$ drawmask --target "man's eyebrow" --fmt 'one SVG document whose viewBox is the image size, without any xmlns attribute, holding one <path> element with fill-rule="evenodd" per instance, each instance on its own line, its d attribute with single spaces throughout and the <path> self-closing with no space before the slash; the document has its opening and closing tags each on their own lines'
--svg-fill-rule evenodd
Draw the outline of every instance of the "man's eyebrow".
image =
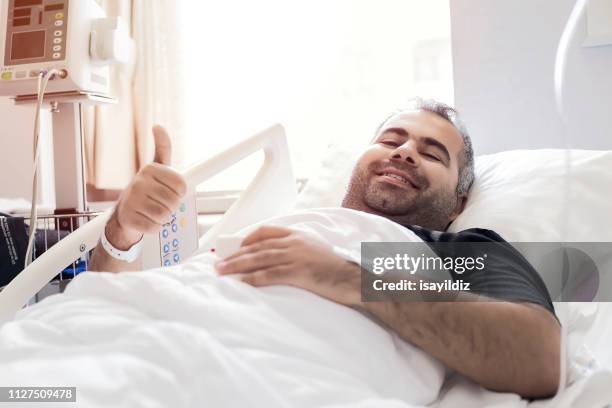
<svg viewBox="0 0 612 408">
<path fill-rule="evenodd" d="M 382 133 L 383 134 L 388 132 L 397 134 L 399 136 L 408 137 L 409 135 L 409 134 L 405 129 L 401 128 L 387 128 L 389 129 L 385 129 Z"/>
<path fill-rule="evenodd" d="M 452 161 L 451 160 L 450 154 L 448 150 L 444 144 L 435 139 L 431 137 L 425 136 L 418 139 L 426 145 L 435 147 L 439 149 L 443 154 L 448 162 Z M 389 132 L 397 134 L 399 136 L 406 137 L 410 136 L 409 132 L 402 128 L 388 128 L 383 131 L 382 134 Z"/>
</svg>

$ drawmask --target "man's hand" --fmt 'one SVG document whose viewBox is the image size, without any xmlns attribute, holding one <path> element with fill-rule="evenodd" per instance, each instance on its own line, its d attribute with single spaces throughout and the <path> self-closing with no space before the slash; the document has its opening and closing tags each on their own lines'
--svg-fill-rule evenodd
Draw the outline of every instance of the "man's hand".
<svg viewBox="0 0 612 408">
<path fill-rule="evenodd" d="M 219 275 L 236 275 L 241 280 L 254 286 L 289 285 L 302 288 L 341 304 L 354 305 L 360 302 L 360 267 L 335 254 L 331 247 L 293 230 L 281 227 L 263 226 L 245 238 L 237 252 L 216 264 Z"/>
<path fill-rule="evenodd" d="M 144 233 L 155 233 L 159 231 L 162 225 L 168 221 L 171 214 L 178 206 L 182 197 L 186 194 L 187 186 L 183 177 L 168 166 L 171 161 L 171 140 L 165 129 L 160 126 L 154 126 L 153 131 L 155 143 L 155 153 L 154 162 L 142 168 L 122 194 L 105 228 L 105 233 L 108 240 L 115 248 L 122 250 L 127 250 L 141 239 Z M 116 260 L 108 255 L 102 247 L 98 245 L 89 264 L 89 270 L 96 271 L 109 271 L 132 270 L 139 268 L 140 262 L 127 263 Z"/>
<path fill-rule="evenodd" d="M 144 233 L 157 233 L 163 224 L 167 222 L 172 212 L 176 209 L 187 190 L 187 186 L 183 177 L 169 166 L 171 159 L 171 142 L 166 130 L 160 126 L 154 126 L 153 131 L 155 139 L 155 155 L 154 162 L 144 167 L 138 172 L 133 180 L 123 193 L 110 220 L 106 230 L 108 238 L 111 244 L 119 249 L 125 250 L 141 239 Z"/>
</svg>

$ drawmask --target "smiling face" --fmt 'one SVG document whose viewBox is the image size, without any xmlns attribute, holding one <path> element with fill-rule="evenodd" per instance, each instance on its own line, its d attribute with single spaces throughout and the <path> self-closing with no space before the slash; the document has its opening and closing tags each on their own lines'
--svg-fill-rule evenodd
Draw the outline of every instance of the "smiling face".
<svg viewBox="0 0 612 408">
<path fill-rule="evenodd" d="M 342 206 L 383 216 L 404 225 L 413 224 L 436 230 L 444 230 L 462 211 L 466 198 L 466 194 L 457 194 L 457 186 L 464 144 L 461 134 L 449 121 L 434 113 L 424 110 L 403 112 L 392 117 L 384 123 L 374 141 L 362 155 L 354 168 L 348 190 Z"/>
</svg>

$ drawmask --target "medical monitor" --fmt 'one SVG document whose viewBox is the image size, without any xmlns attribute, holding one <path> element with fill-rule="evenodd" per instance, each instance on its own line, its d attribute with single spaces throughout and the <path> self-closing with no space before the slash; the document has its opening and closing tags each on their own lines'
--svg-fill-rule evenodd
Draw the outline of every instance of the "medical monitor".
<svg viewBox="0 0 612 408">
<path fill-rule="evenodd" d="M 90 55 L 90 39 L 93 20 L 104 16 L 104 12 L 94 0 L 0 0 L 0 95 L 27 95 L 36 93 L 37 77 L 41 70 L 59 69 L 67 78 L 56 78 L 49 83 L 46 93 L 75 91 L 107 94 L 109 90 L 109 68 L 93 62 Z"/>
</svg>

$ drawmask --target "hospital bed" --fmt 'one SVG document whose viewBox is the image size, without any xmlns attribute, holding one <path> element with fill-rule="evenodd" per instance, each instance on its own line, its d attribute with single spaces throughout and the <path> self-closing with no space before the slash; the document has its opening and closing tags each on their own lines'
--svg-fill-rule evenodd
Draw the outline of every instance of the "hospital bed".
<svg viewBox="0 0 612 408">
<path fill-rule="evenodd" d="M 513 151 L 478 158 L 476 164 L 477 179 L 464 212 L 450 227 L 450 232 L 477 227 L 493 229 L 509 242 L 550 241 L 578 242 L 583 241 L 612 242 L 612 218 L 608 215 L 612 200 L 612 152 L 542 150 L 538 151 Z M 288 153 L 282 127 L 275 126 L 184 172 L 191 189 L 235 162 L 261 149 L 265 155 L 264 164 L 244 193 L 219 222 L 200 238 L 200 251 L 205 252 L 213 248 L 221 234 L 231 234 L 245 226 L 294 208 L 334 207 L 339 205 L 353 164 L 348 158 L 357 158 L 357 152 L 345 147 L 333 152 L 324 160 L 321 173 L 310 180 L 302 194 L 296 199 L 295 186 L 288 160 Z M 612 381 L 612 353 L 606 340 L 612 338 L 612 303 L 556 305 L 561 322 L 568 331 L 569 360 L 574 366 L 572 384 L 553 399 L 528 403 L 516 395 L 487 392 L 459 375 L 451 375 L 434 406 L 441 407 L 470 406 L 521 406 L 544 407 L 605 406 L 612 401 L 608 384 Z M 110 212 L 97 216 L 39 257 L 0 294 L 0 321 L 9 320 L 39 290 L 67 265 L 83 259 L 96 244 Z M 610 274 L 610 269 L 601 270 L 603 279 Z"/>
<path fill-rule="evenodd" d="M 548 149 L 544 150 L 518 150 L 476 157 L 476 179 L 465 210 L 450 226 L 449 231 L 458 231 L 469 228 L 490 228 L 510 242 L 551 242 L 563 239 L 569 242 L 591 241 L 612 242 L 612 219 L 609 215 L 612 192 L 612 151 L 596 151 Z M 230 234 L 244 226 L 287 210 L 339 206 L 359 150 L 354 146 L 332 146 L 323 160 L 318 174 L 314 175 L 297 198 L 291 177 L 284 177 L 284 185 L 277 184 L 279 174 L 290 175 L 290 170 L 277 163 L 276 159 L 288 153 L 282 127 L 274 126 L 227 151 L 184 173 L 193 186 L 249 154 L 262 149 L 267 154 L 262 169 L 246 192 L 215 227 L 201 237 L 201 250 L 211 250 L 220 234 Z M 587 374 L 612 372 L 612 352 L 608 343 L 612 335 L 612 303 L 556 304 L 559 317 L 568 330 L 570 361 L 574 366 L 574 383 L 554 399 L 532 402 L 529 406 L 573 406 L 587 398 L 608 398 L 609 390 L 599 384 L 600 378 Z M 97 217 L 39 258 L 32 264 L 12 296 L 12 303 L 4 298 L 1 309 L 5 312 L 23 302 L 67 264 L 80 257 L 95 245 L 109 213 Z M 524 406 L 528 403 L 515 395 L 489 392 L 458 375 L 450 375 L 439 399 L 433 406 Z M 270 194 L 274 195 L 277 206 L 271 207 Z M 601 270 L 603 280 L 611 270 Z"/>
</svg>

